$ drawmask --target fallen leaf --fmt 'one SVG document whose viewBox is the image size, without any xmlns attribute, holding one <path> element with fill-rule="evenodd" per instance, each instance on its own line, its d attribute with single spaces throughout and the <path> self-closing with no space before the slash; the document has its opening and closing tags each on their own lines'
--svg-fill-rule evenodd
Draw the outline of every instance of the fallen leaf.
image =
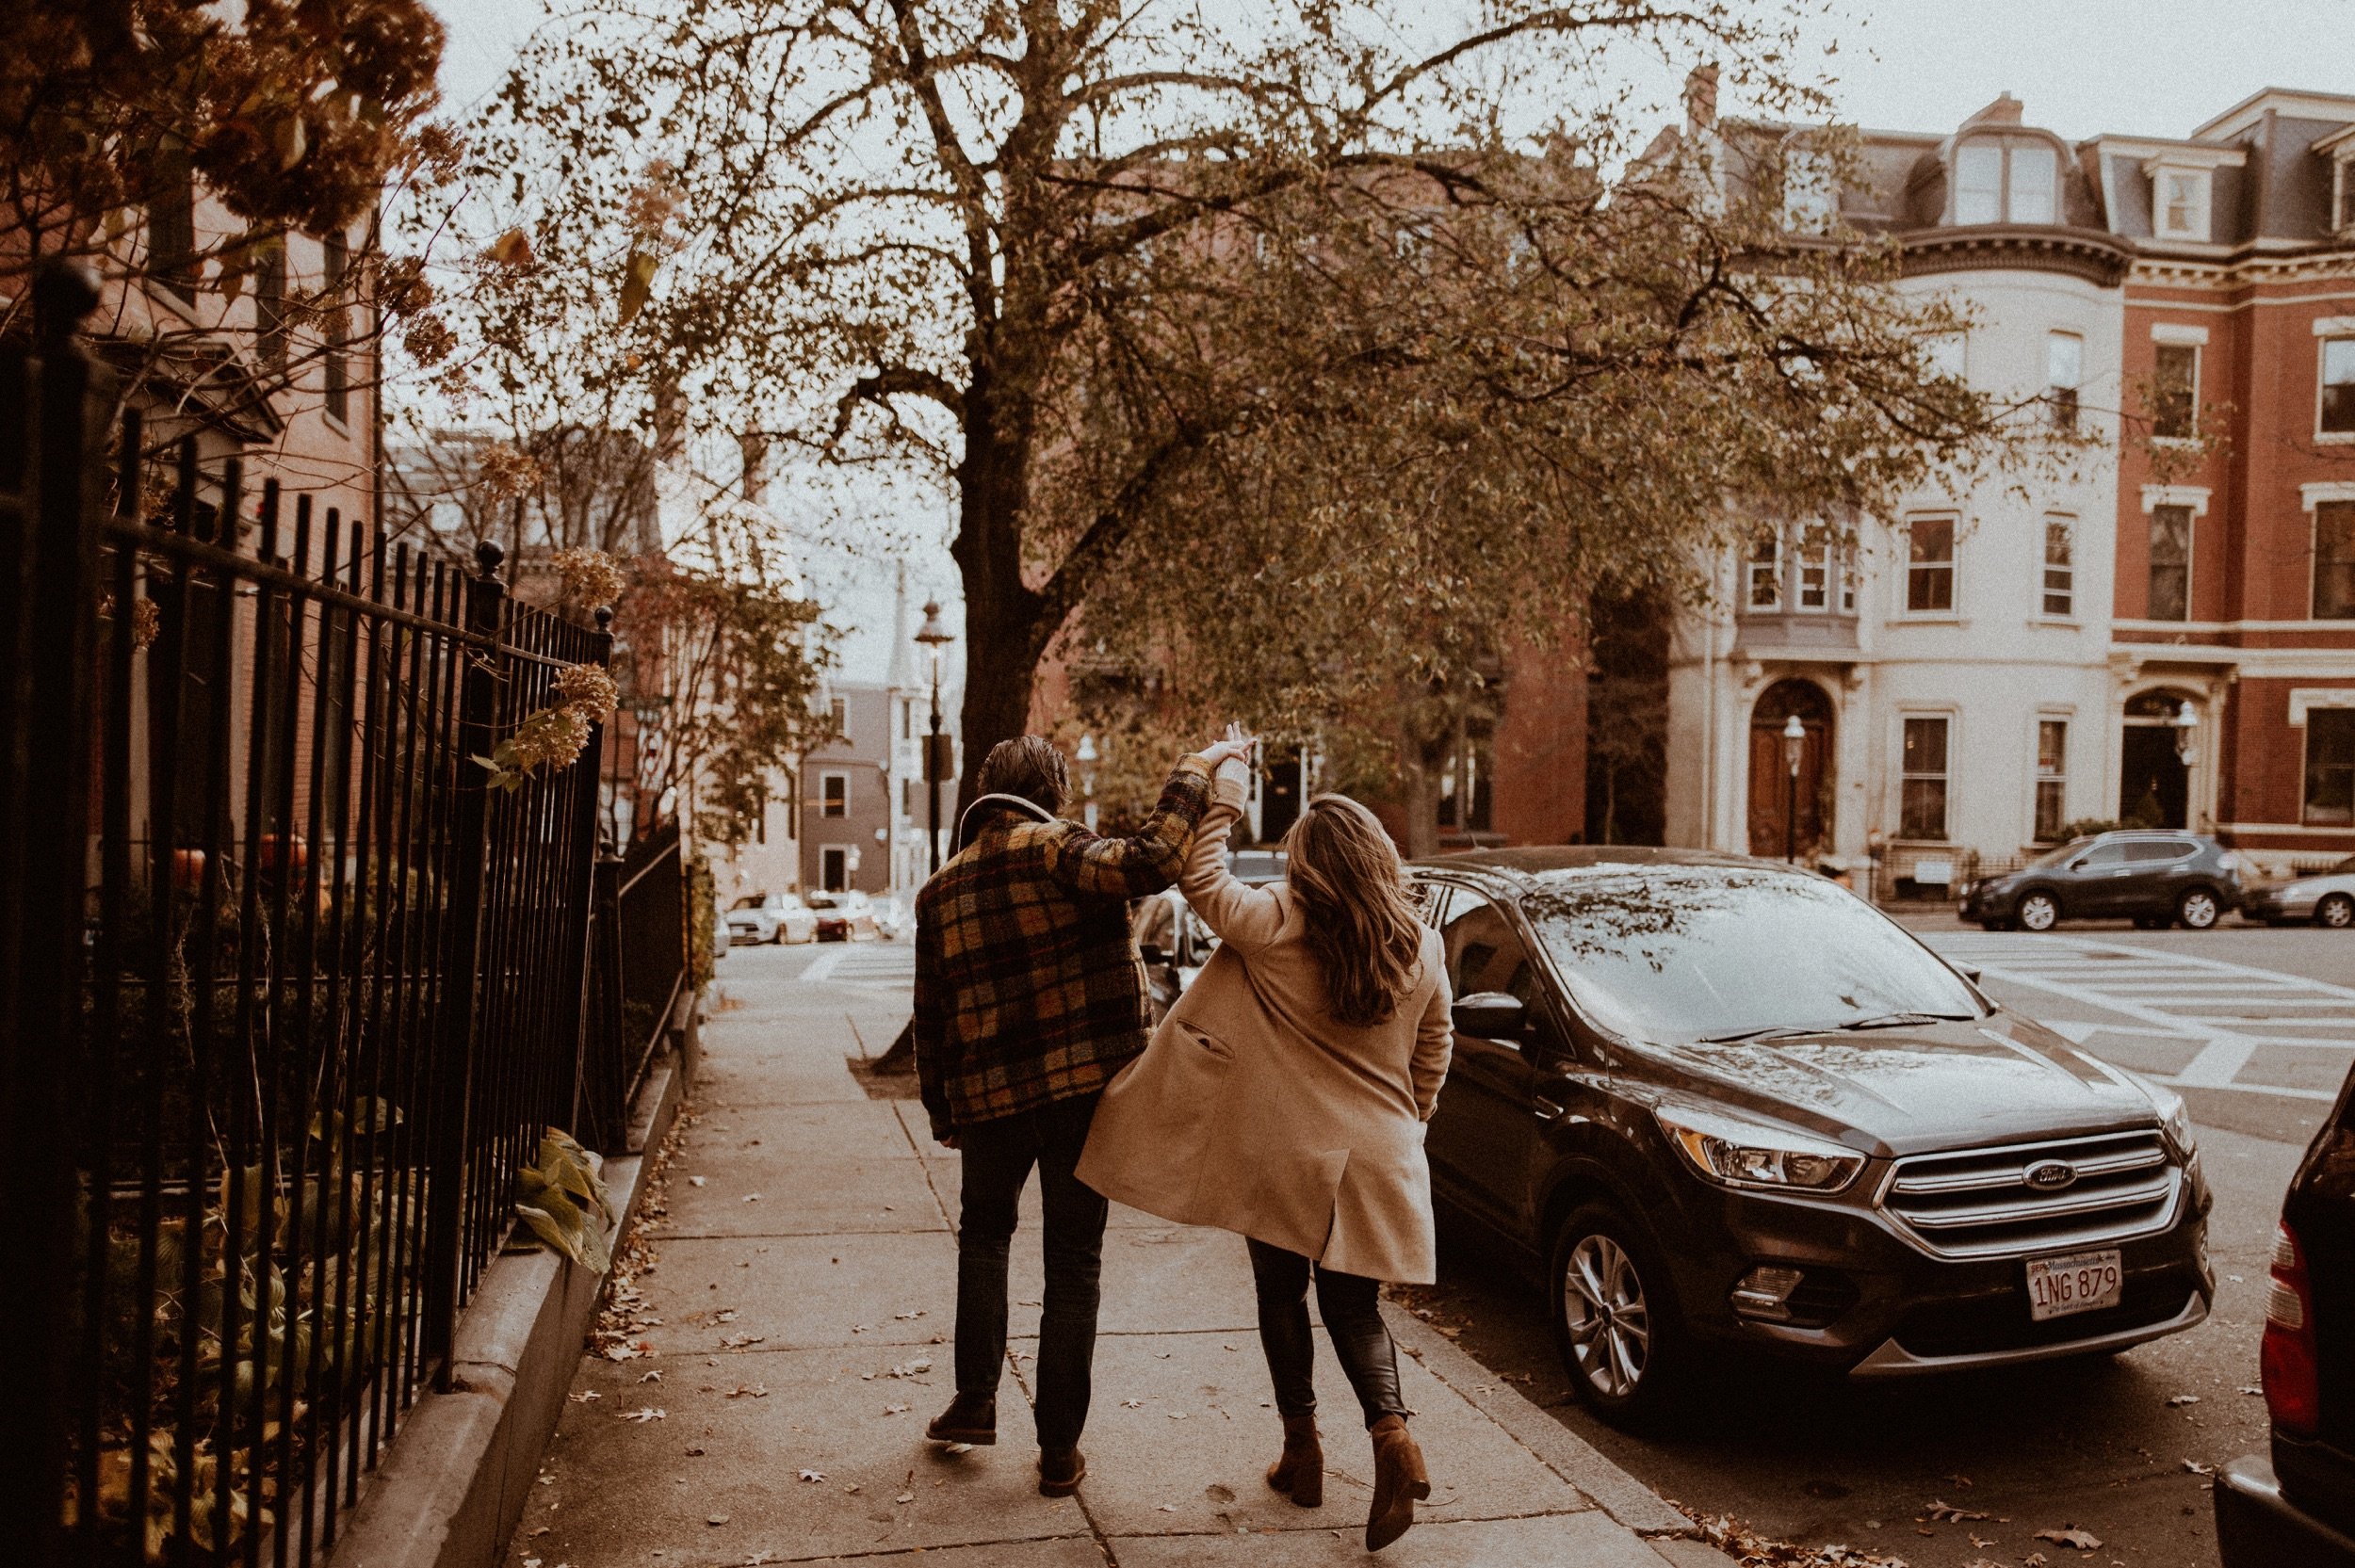
<svg viewBox="0 0 2355 1568">
<path fill-rule="evenodd" d="M 642 1424 L 666 1418 L 667 1414 L 664 1410 L 649 1407 L 644 1407 L 635 1412 L 618 1413 L 618 1418 Z"/>
<path fill-rule="evenodd" d="M 1924 1517 L 1931 1521 L 1950 1523 L 1983 1521 L 1990 1517 L 1987 1512 L 1963 1509 L 1939 1500 L 1933 1500 L 1927 1507 Z"/>
<path fill-rule="evenodd" d="M 820 1483 L 824 1481 L 826 1478 L 823 1472 L 814 1469 L 804 1468 L 799 1471 L 799 1478 L 802 1481 L 809 1483 Z"/>
<path fill-rule="evenodd" d="M 765 1342 L 766 1335 L 745 1334 L 726 1336 L 721 1342 L 723 1348 L 733 1350 Z"/>
<path fill-rule="evenodd" d="M 589 1390 L 579 1393 L 567 1395 L 568 1399 L 574 1402 L 585 1403 L 602 1398 L 601 1393 L 594 1390 Z"/>
<path fill-rule="evenodd" d="M 884 1413 L 886 1416 L 905 1413 L 911 1408 L 902 1402 L 885 1405 Z"/>
<path fill-rule="evenodd" d="M 758 1193 L 752 1193 L 744 1196 L 740 1201 L 747 1204 L 762 1201 L 762 1195 Z"/>
<path fill-rule="evenodd" d="M 894 1500 L 900 1504 L 906 1504 L 911 1503 L 915 1500 L 913 1492 L 902 1492 Z"/>
<path fill-rule="evenodd" d="M 1173 1512 L 1177 1511 L 1176 1505 L 1165 1504 L 1156 1505 L 1157 1511 L 1161 1511 Z"/>
<path fill-rule="evenodd" d="M 755 1398 L 767 1398 L 769 1392 L 763 1384 L 744 1385 L 739 1384 L 724 1397 L 731 1398 L 747 1396 Z"/>
<path fill-rule="evenodd" d="M 2261 1386 L 2253 1385 L 2240 1386 L 2238 1393 L 2247 1396 L 2262 1396 L 2264 1391 Z"/>
<path fill-rule="evenodd" d="M 925 1309 L 918 1309 L 910 1312 L 894 1314 L 895 1320 L 911 1321 L 926 1316 Z"/>
<path fill-rule="evenodd" d="M 2178 1394 L 2168 1398 L 2166 1402 L 2169 1407 L 2178 1407 L 2200 1403 L 2200 1396 L 2188 1394 Z"/>
<path fill-rule="evenodd" d="M 706 1178 L 700 1175 L 694 1175 L 688 1178 L 690 1185 L 699 1188 L 706 1186 Z"/>
<path fill-rule="evenodd" d="M 1143 1400 L 1135 1398 L 1129 1398 L 1121 1401 L 1122 1408 L 1134 1409 L 1142 1408 Z"/>
<path fill-rule="evenodd" d="M 2208 1476 L 2214 1474 L 2215 1466 L 2186 1457 L 2182 1463 L 2184 1469 L 2187 1472 L 2201 1476 Z"/>
<path fill-rule="evenodd" d="M 1188 1414 L 1184 1412 L 1168 1412 L 1168 1418 L 1175 1420 L 1183 1420 L 1188 1418 Z"/>
<path fill-rule="evenodd" d="M 2045 1529 L 2035 1532 L 2034 1539 L 2046 1541 L 2083 1551 L 2099 1549 L 2103 1544 L 2101 1539 L 2083 1529 L 2071 1528 L 2064 1529 Z"/>
<path fill-rule="evenodd" d="M 723 1512 L 716 1512 L 707 1516 L 706 1524 L 714 1527 L 723 1526 L 730 1522 L 730 1515 Z"/>
<path fill-rule="evenodd" d="M 658 1382 L 661 1382 L 662 1374 L 659 1369 L 649 1369 L 641 1375 L 638 1381 L 640 1383 Z"/>
<path fill-rule="evenodd" d="M 528 1532 L 528 1538 L 534 1538 L 551 1532 L 552 1527 L 543 1525 L 535 1528 Z"/>
</svg>

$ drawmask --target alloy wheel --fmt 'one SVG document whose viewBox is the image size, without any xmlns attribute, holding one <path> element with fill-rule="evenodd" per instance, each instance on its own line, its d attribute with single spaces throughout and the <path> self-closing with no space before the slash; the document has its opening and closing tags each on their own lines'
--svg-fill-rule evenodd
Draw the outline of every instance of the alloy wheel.
<svg viewBox="0 0 2355 1568">
<path fill-rule="evenodd" d="M 2183 896 L 2178 904 L 2177 916 L 2183 927 L 2191 929 L 2207 929 L 2215 925 L 2221 911 L 2214 895 L 2203 889 L 2193 889 Z"/>
<path fill-rule="evenodd" d="M 1591 1233 L 1574 1244 L 1564 1270 L 1564 1320 L 1577 1369 L 1600 1394 L 1621 1400 L 1633 1393 L 1648 1366 L 1651 1336 L 1649 1311 L 1642 1282 L 1625 1250 L 1610 1237 Z"/>
<path fill-rule="evenodd" d="M 2355 926 L 2355 898 L 2344 894 L 2332 894 L 2322 899 L 2316 907 L 2314 917 L 2317 924 L 2331 929 L 2344 929 Z"/>
<path fill-rule="evenodd" d="M 2039 932 L 2051 929 L 2057 922 L 2059 912 L 2056 903 L 2049 894 L 2037 892 L 2025 896 L 2020 902 L 2016 913 L 2020 926 L 2029 931 Z"/>
</svg>

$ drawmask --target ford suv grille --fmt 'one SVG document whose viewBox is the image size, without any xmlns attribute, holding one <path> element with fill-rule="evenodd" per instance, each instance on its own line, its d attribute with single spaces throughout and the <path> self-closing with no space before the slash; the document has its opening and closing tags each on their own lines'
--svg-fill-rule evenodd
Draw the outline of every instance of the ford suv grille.
<svg viewBox="0 0 2355 1568">
<path fill-rule="evenodd" d="M 2160 1132 L 2150 1129 L 2068 1140 L 1908 1156 L 1895 1162 L 1879 1197 L 1882 1206 L 1925 1250 L 1945 1257 L 1982 1257 L 2098 1245 L 2163 1229 L 2173 1220 L 2184 1174 Z"/>
</svg>

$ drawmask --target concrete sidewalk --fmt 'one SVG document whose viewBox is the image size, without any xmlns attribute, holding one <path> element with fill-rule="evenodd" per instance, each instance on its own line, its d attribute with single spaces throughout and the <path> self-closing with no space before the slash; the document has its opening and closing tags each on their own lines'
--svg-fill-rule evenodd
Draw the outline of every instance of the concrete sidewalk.
<svg viewBox="0 0 2355 1568">
<path fill-rule="evenodd" d="M 954 1454 L 921 1440 L 921 1427 L 950 1398 L 958 1163 L 928 1139 L 920 1106 L 869 1099 L 843 1059 L 886 1044 L 905 1015 L 905 1000 L 870 987 L 784 979 L 783 955 L 751 951 L 724 965 L 723 1006 L 708 1022 L 692 1120 L 667 1171 L 667 1210 L 644 1231 L 657 1259 L 637 1275 L 630 1360 L 586 1359 L 507 1560 L 523 1568 L 700 1568 L 793 1561 L 864 1562 L 920 1550 L 958 1568 L 1359 1563 L 1370 1461 L 1348 1390 L 1321 1335 L 1318 1365 L 1330 1470 L 1324 1508 L 1303 1511 L 1270 1492 L 1260 1478 L 1280 1439 L 1253 1323 L 1253 1295 L 1242 1241 L 1227 1234 L 1177 1227 L 1115 1206 L 1107 1238 L 1088 1479 L 1073 1500 L 1038 1496 L 1027 1382 L 1041 1276 L 1033 1182 L 1014 1259 L 1014 1373 L 1001 1391 L 999 1445 Z M 1415 1530 L 1378 1558 L 1382 1563 L 1644 1568 L 1729 1561 L 1694 1542 L 1665 1539 L 1685 1522 L 1649 1492 L 1419 1322 L 1397 1313 L 1405 1388 L 1435 1484 Z"/>
</svg>

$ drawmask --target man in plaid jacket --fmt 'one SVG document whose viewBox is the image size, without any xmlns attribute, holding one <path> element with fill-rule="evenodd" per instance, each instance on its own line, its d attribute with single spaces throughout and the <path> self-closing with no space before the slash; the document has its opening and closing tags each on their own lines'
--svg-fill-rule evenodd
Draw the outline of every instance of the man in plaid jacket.
<svg viewBox="0 0 2355 1568">
<path fill-rule="evenodd" d="M 1133 837 L 1102 837 L 1057 816 L 1069 799 L 1068 767 L 1060 752 L 1040 736 L 1000 742 L 983 762 L 977 799 L 960 820 L 958 851 L 917 897 L 917 966 L 913 1027 L 921 1096 L 937 1140 L 961 1152 L 963 1169 L 955 1350 L 956 1398 L 926 1431 L 935 1441 L 995 1444 L 996 1397 L 1006 1350 L 1008 1258 L 1019 1195 L 1034 1164 L 1041 1170 L 1046 1275 L 1036 1377 L 1041 1493 L 1057 1497 L 1074 1492 L 1086 1467 L 1077 1447 L 1089 1406 L 1106 1202 L 1073 1176 L 1101 1090 L 1147 1043 L 1144 973 L 1129 932 L 1128 902 L 1175 882 L 1219 762 L 1247 753 L 1248 742 L 1222 742 L 1179 761 L 1151 815 Z"/>
</svg>

